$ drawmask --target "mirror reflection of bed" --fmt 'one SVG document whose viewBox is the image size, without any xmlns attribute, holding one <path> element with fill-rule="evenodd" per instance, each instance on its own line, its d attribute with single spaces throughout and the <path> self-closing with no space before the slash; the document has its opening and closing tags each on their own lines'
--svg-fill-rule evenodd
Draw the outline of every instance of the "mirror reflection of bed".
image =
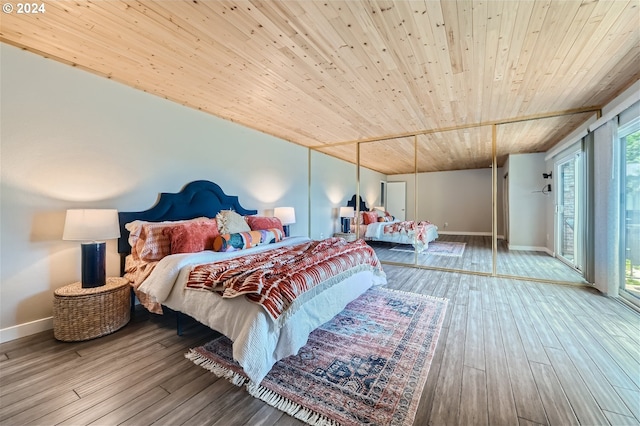
<svg viewBox="0 0 640 426">
<path fill-rule="evenodd" d="M 427 219 L 413 220 L 410 213 L 408 220 L 400 220 L 394 216 L 392 212 L 378 206 L 371 208 L 361 197 L 358 204 L 354 195 L 347 205 L 354 207 L 358 205 L 360 212 L 359 216 L 355 218 L 351 227 L 352 233 L 356 233 L 375 249 L 380 260 L 389 262 L 415 264 L 432 267 L 491 272 L 491 235 L 468 235 L 442 234 L 438 226 Z"/>
</svg>

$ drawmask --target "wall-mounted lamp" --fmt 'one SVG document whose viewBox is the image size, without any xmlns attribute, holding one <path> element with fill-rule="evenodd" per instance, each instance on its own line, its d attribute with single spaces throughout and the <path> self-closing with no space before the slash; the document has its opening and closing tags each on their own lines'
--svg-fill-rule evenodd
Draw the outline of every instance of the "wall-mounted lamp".
<svg viewBox="0 0 640 426">
<path fill-rule="evenodd" d="M 63 234 L 63 240 L 81 241 L 81 262 L 82 288 L 91 288 L 106 285 L 106 245 L 105 240 L 119 238 L 120 232 L 117 210 L 109 209 L 71 209 L 66 212 L 65 224 Z"/>
<path fill-rule="evenodd" d="M 552 177 L 552 172 L 548 172 L 550 173 L 542 173 L 543 179 L 551 179 Z"/>
<path fill-rule="evenodd" d="M 290 234 L 289 225 L 296 223 L 295 210 L 293 207 L 276 207 L 274 210 L 274 216 L 279 218 L 283 225 L 284 233 L 287 238 Z"/>
<path fill-rule="evenodd" d="M 340 215 L 342 222 L 342 232 L 345 233 L 349 233 L 351 232 L 350 227 L 350 222 L 352 217 L 353 219 L 355 212 L 355 211 L 353 207 L 340 207 Z"/>
</svg>

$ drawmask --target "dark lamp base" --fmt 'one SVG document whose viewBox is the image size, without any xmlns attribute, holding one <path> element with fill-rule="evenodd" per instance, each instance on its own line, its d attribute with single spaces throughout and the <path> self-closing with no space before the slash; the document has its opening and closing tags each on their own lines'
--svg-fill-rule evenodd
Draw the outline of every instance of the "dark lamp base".
<svg viewBox="0 0 640 426">
<path fill-rule="evenodd" d="M 82 288 L 91 288 L 103 286 L 106 284 L 106 243 L 102 242 L 94 243 L 86 243 L 81 245 Z"/>
<path fill-rule="evenodd" d="M 342 225 L 343 227 L 342 232 L 345 233 L 349 233 L 351 232 L 350 227 L 350 223 L 351 219 L 347 217 L 343 218 L 342 219 Z"/>
</svg>

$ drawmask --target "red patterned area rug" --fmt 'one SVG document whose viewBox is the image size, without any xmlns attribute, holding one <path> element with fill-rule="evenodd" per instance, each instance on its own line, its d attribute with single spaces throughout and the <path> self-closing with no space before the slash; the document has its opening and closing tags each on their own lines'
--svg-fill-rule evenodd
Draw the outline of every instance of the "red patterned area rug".
<svg viewBox="0 0 640 426">
<path fill-rule="evenodd" d="M 220 337 L 203 346 L 191 350 L 186 356 L 195 363 L 240 386 L 244 385 L 252 395 L 308 424 L 315 425 L 412 425 L 431 364 L 447 307 L 447 300 L 380 288 L 372 288 L 350 304 L 333 319 L 312 332 L 306 345 L 295 355 L 278 362 L 259 385 L 249 382 L 239 365 L 232 359 L 231 342 L 225 337 Z"/>
</svg>

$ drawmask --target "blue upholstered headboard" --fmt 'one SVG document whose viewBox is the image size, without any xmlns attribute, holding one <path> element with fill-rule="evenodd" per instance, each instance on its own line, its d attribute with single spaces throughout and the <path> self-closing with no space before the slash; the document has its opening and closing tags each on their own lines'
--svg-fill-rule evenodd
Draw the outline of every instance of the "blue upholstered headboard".
<svg viewBox="0 0 640 426">
<path fill-rule="evenodd" d="M 354 211 L 359 204 L 359 209 L 357 209 L 361 212 L 369 211 L 369 210 L 365 202 L 363 201 L 361 196 L 356 197 L 355 193 L 352 198 L 347 202 L 347 206 L 350 207 L 354 207 Z M 358 198 L 358 202 L 357 203 L 356 198 Z"/>
<path fill-rule="evenodd" d="M 118 212 L 121 236 L 118 241 L 118 252 L 124 255 L 131 253 L 131 248 L 128 242 L 129 231 L 124 228 L 126 224 L 135 220 L 154 221 L 171 221 L 205 217 L 213 218 L 220 210 L 233 210 L 242 215 L 257 215 L 257 210 L 247 210 L 239 204 L 238 197 L 226 195 L 219 185 L 209 181 L 199 180 L 188 183 L 179 193 L 161 193 L 156 204 L 148 210 L 136 212 Z"/>
</svg>

